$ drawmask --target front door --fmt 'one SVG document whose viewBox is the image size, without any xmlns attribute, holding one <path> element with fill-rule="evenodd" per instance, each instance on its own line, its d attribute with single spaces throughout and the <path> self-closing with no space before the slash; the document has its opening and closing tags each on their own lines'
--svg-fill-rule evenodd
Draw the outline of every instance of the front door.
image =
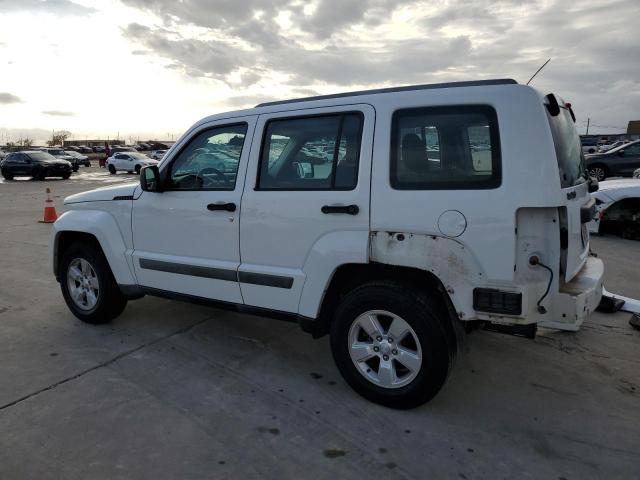
<svg viewBox="0 0 640 480">
<path fill-rule="evenodd" d="M 251 139 L 257 117 L 251 116 L 209 123 L 201 127 L 178 145 L 175 153 L 162 162 L 160 170 L 165 182 L 165 192 L 144 192 L 133 204 L 133 261 L 138 283 L 145 287 L 204 298 L 236 303 L 243 303 L 237 279 L 237 270 L 240 262 L 239 245 L 239 229 L 240 203 Z"/>
<path fill-rule="evenodd" d="M 244 302 L 248 305 L 297 313 L 303 287 L 322 291 L 324 284 L 310 285 L 314 280 L 330 278 L 332 265 L 342 257 L 365 262 L 368 257 L 369 201 L 372 135 L 375 117 L 373 108 L 367 104 L 260 115 L 250 159 L 243 199 L 240 236 L 242 262 L 238 274 Z"/>
</svg>

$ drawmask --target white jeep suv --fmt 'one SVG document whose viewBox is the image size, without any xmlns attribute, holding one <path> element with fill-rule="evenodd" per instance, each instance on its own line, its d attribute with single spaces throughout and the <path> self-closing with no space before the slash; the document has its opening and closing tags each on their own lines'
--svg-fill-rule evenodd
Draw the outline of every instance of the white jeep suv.
<svg viewBox="0 0 640 480">
<path fill-rule="evenodd" d="M 196 301 L 265 317 L 294 320 L 316 337 L 330 333 L 333 356 L 345 380 L 366 398 L 395 408 L 410 408 L 428 401 L 443 387 L 468 326 L 483 324 L 533 337 L 537 324 L 574 332 L 598 305 L 602 289 L 603 263 L 590 255 L 587 225 L 594 212 L 589 193 L 598 187 L 584 173 L 582 149 L 570 105 L 509 79 L 382 89 L 263 104 L 252 109 L 210 116 L 193 125 L 158 164 L 141 169 L 140 183 L 99 189 L 65 198 L 66 211 L 54 224 L 50 242 L 53 270 L 70 310 L 85 323 L 105 323 L 122 313 L 127 301 L 147 294 Z"/>
</svg>

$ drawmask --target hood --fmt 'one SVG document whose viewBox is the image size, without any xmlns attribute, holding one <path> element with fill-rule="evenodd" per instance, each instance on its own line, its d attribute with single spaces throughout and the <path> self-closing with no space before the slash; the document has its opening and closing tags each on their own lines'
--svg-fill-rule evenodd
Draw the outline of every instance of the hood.
<svg viewBox="0 0 640 480">
<path fill-rule="evenodd" d="M 139 183 L 134 183 L 130 184 L 100 188 L 72 195 L 64 199 L 64 204 L 70 204 L 83 202 L 106 201 L 110 201 L 114 200 L 114 197 L 122 197 L 133 196 L 136 189 L 139 185 Z"/>
<path fill-rule="evenodd" d="M 55 160 L 40 160 L 39 162 L 44 164 L 51 165 L 58 165 L 62 164 L 65 165 L 69 165 L 70 161 L 62 158 L 60 157 L 55 157 Z"/>
</svg>

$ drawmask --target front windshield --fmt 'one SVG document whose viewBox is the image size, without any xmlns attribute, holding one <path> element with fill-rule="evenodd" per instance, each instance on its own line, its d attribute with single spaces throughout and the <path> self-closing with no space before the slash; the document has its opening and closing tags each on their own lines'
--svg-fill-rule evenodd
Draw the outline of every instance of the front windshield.
<svg viewBox="0 0 640 480">
<path fill-rule="evenodd" d="M 586 181 L 586 177 L 584 171 L 584 156 L 582 150 L 582 145 L 569 109 L 562 107 L 557 116 L 552 116 L 547 112 L 555 147 L 562 188 L 570 187 Z M 558 102 L 562 105 L 562 101 Z"/>
</svg>

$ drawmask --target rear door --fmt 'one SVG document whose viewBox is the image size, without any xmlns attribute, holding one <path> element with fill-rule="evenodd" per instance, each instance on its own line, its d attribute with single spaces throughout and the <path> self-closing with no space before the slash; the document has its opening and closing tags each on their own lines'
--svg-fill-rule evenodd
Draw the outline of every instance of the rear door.
<svg viewBox="0 0 640 480">
<path fill-rule="evenodd" d="M 372 135 L 375 116 L 371 105 L 350 105 L 261 115 L 256 128 L 256 141 L 252 150 L 242 204 L 240 227 L 241 264 L 239 271 L 239 280 L 244 302 L 249 305 L 289 312 L 297 312 L 303 285 L 312 272 L 305 269 L 306 260 L 319 254 L 329 260 L 341 255 L 344 243 L 337 240 L 345 232 L 364 232 L 365 239 L 361 242 L 359 256 L 364 259 L 368 258 L 369 203 Z"/>
</svg>

